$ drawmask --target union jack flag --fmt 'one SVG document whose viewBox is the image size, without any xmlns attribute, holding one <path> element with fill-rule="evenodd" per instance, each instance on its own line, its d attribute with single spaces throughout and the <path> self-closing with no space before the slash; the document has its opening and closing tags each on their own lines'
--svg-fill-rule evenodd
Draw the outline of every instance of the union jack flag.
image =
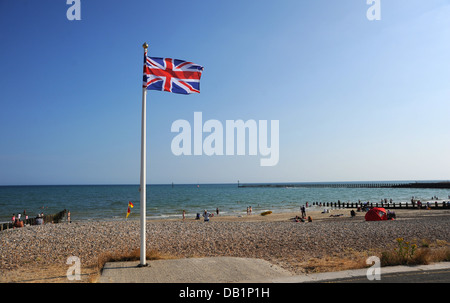
<svg viewBox="0 0 450 303">
<path fill-rule="evenodd" d="M 203 69 L 203 67 L 194 63 L 176 59 L 152 57 L 147 56 L 147 52 L 145 52 L 144 59 L 144 64 L 143 87 L 149 90 L 155 90 L 164 91 L 182 94 L 200 93 L 200 80 Z"/>
</svg>

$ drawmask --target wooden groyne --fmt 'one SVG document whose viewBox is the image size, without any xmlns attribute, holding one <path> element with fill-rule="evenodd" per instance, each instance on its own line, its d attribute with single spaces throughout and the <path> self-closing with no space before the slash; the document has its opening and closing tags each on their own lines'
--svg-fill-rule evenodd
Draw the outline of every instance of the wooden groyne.
<svg viewBox="0 0 450 303">
<path fill-rule="evenodd" d="M 343 202 L 337 201 L 339 202 L 313 202 L 312 205 L 321 207 L 338 208 L 358 208 L 362 209 L 367 207 L 370 208 L 375 207 L 379 207 L 387 209 L 428 209 L 426 208 L 433 209 L 450 209 L 450 201 L 444 201 L 440 202 L 436 201 L 430 202 L 428 206 L 427 203 L 408 202 L 396 203 L 395 202 L 391 203 L 375 202 L 376 203 L 369 202 L 365 203 L 355 202 Z"/>
<path fill-rule="evenodd" d="M 259 184 L 240 184 L 238 181 L 238 188 L 264 187 L 280 188 L 299 187 L 322 188 L 425 188 L 446 189 L 450 189 L 450 182 L 424 182 L 402 183 L 382 183 L 378 182 L 368 183 L 291 183 Z"/>
<path fill-rule="evenodd" d="M 67 209 L 62 211 L 55 214 L 44 215 L 42 218 L 43 220 L 43 224 L 52 223 L 60 223 L 63 219 L 67 213 Z M 35 217 L 21 220 L 23 219 L 19 220 L 22 221 L 24 226 L 29 225 L 38 225 L 37 220 L 40 218 Z M 10 221 L 12 222 L 0 223 L 0 231 L 6 230 L 9 229 L 14 228 L 14 222 Z"/>
</svg>

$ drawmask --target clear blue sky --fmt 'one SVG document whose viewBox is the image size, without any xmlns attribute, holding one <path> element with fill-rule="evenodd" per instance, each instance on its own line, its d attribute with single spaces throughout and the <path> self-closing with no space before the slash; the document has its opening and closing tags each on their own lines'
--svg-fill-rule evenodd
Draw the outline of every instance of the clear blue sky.
<svg viewBox="0 0 450 303">
<path fill-rule="evenodd" d="M 274 182 L 450 179 L 450 0 L 381 0 L 381 21 L 369 21 L 365 15 L 369 7 L 365 0 L 275 1 L 151 1 L 81 0 L 81 21 L 70 21 L 65 17 L 68 6 L 65 0 L 0 0 L 0 185 L 20 184 L 139 184 L 140 128 L 143 42 L 148 42 L 150 55 L 192 61 L 205 67 L 201 82 L 201 93 L 186 96 L 154 91 L 149 91 L 147 114 L 148 183 Z M 171 124 L 179 118 L 193 122 L 194 111 L 202 111 L 204 120 L 279 120 L 279 163 L 272 167 L 260 167 L 260 156 L 174 156 L 171 150 Z"/>
</svg>

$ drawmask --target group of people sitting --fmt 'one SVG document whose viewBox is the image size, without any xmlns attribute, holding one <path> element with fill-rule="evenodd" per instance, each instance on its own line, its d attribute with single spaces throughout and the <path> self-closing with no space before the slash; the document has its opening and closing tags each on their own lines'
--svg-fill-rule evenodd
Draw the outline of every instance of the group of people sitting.
<svg viewBox="0 0 450 303">
<path fill-rule="evenodd" d="M 17 217 L 14 213 L 12 216 L 12 218 L 13 226 L 18 228 L 20 227 L 24 227 L 25 222 L 23 221 L 28 220 L 28 216 L 26 213 L 26 211 L 24 211 L 23 217 L 20 212 L 19 214 L 18 212 Z M 44 224 L 44 215 L 43 213 L 36 215 L 35 223 L 33 224 L 40 225 Z"/>
<path fill-rule="evenodd" d="M 296 216 L 293 220 L 295 222 L 305 222 L 305 217 Z M 312 220 L 311 216 L 308 216 L 307 220 L 308 222 L 312 222 Z"/>
</svg>

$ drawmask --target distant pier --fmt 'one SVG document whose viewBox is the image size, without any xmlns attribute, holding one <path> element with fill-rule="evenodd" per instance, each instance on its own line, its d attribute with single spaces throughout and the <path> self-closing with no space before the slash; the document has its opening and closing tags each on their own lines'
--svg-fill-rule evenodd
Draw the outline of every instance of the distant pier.
<svg viewBox="0 0 450 303">
<path fill-rule="evenodd" d="M 265 183 L 261 184 L 242 184 L 238 182 L 238 188 L 259 187 L 267 187 L 280 188 L 299 187 L 322 188 L 427 188 L 446 189 L 450 189 L 450 182 L 421 182 L 399 183 L 387 183 L 383 182 L 363 183 L 289 183 L 279 183 L 269 184 Z"/>
</svg>

